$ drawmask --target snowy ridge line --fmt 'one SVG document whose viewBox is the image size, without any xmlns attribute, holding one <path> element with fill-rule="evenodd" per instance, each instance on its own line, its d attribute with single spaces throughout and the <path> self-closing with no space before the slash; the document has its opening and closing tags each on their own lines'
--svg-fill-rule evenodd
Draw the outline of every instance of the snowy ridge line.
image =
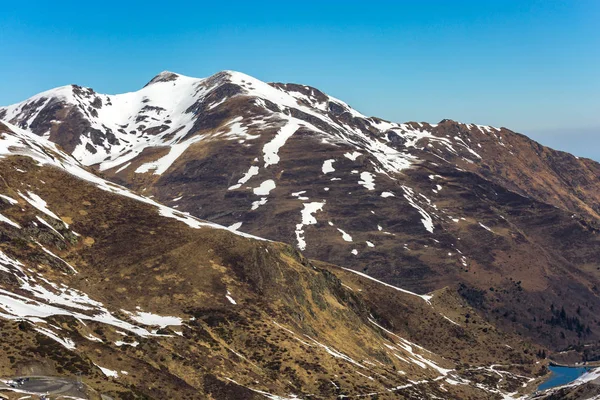
<svg viewBox="0 0 600 400">
<path fill-rule="evenodd" d="M 431 305 L 431 301 L 430 301 L 433 297 L 433 295 L 420 295 L 416 293 L 403 289 L 397 287 L 386 283 L 376 279 L 363 273 L 344 267 L 339 267 L 342 269 L 368 279 L 376 282 L 380 284 L 401 292 L 418 297 L 422 299 L 427 303 Z"/>
<path fill-rule="evenodd" d="M 66 85 L 39 93 L 22 102 L 3 107 L 0 107 L 0 110 L 6 111 L 5 119 L 9 121 L 19 116 L 20 113 L 25 105 L 36 103 L 39 104 L 36 111 L 38 111 L 31 114 L 31 115 L 25 123 L 29 126 L 38 115 L 39 111 L 52 102 L 53 100 L 57 102 L 67 102 L 74 101 L 73 89 L 72 85 Z"/>
<path fill-rule="evenodd" d="M 275 325 L 281 329 L 282 329 L 291 334 L 294 339 L 298 341 L 304 345 L 308 347 L 314 347 L 314 345 L 312 345 L 306 342 L 300 338 L 291 330 L 283 326 L 276 322 L 277 321 L 272 320 L 272 321 Z"/>
<path fill-rule="evenodd" d="M 300 126 L 322 134 L 324 142 L 350 145 L 359 150 L 365 151 L 373 157 L 370 161 L 378 172 L 387 174 L 411 167 L 418 159 L 408 152 L 397 150 L 389 145 L 388 133 L 399 134 L 404 140 L 406 149 L 415 148 L 421 139 L 438 142 L 454 154 L 458 155 L 452 144 L 461 146 L 476 157 L 481 158 L 462 138 L 456 136 L 454 140 L 436 136 L 426 130 L 437 124 L 395 123 L 363 115 L 341 100 L 323 93 L 324 99 L 315 97 L 315 88 L 303 86 L 310 94 L 303 93 L 292 87 L 285 89 L 276 84 L 269 84 L 240 72 L 223 71 L 207 78 L 195 78 L 164 71 L 139 91 L 113 95 L 99 94 L 91 89 L 72 85 L 46 91 L 19 103 L 0 108 L 5 113 L 4 119 L 29 127 L 46 107 L 61 104 L 75 109 L 91 124 L 90 129 L 104 133 L 103 143 L 93 140 L 89 132 L 82 136 L 72 155 L 86 165 L 98 164 L 101 171 L 121 166 L 118 171 L 123 169 L 147 147 L 169 147 L 169 153 L 161 158 L 141 165 L 134 172 L 162 174 L 193 144 L 201 140 L 224 136 L 228 140 L 239 139 L 240 143 L 260 137 L 248 134 L 248 126 L 258 122 L 265 127 L 274 122 L 263 117 L 247 126 L 242 126 L 243 116 L 235 117 L 212 134 L 196 136 L 183 140 L 192 132 L 200 103 L 209 111 L 233 97 L 244 96 L 257 98 L 255 103 L 283 123 L 275 137 L 264 146 L 264 167 L 275 164 L 279 161 L 278 151 Z M 203 103 L 217 88 L 228 83 L 236 85 L 242 91 L 207 104 Z M 352 121 L 359 119 L 368 131 L 379 132 L 376 136 L 369 135 L 332 114 L 331 107 L 337 107 L 340 114 L 349 114 Z M 308 122 L 291 116 L 291 110 L 298 110 L 328 126 L 332 131 L 327 133 Z M 469 129 L 476 129 L 486 135 L 500 129 L 473 124 L 462 124 Z M 266 105 L 266 100 L 275 105 L 277 111 L 270 110 Z M 42 133 L 42 137 L 49 137 L 49 132 Z M 52 121 L 55 125 L 61 121 Z"/>
<path fill-rule="evenodd" d="M 134 172 L 162 175 L 195 143 L 220 137 L 241 143 L 261 136 L 248 134 L 248 127 L 279 128 L 275 135 L 262 149 L 264 168 L 277 164 L 280 159 L 278 152 L 301 127 L 320 134 L 323 143 L 334 145 L 341 144 L 349 147 L 348 158 L 355 161 L 358 156 L 366 155 L 375 172 L 390 176 L 413 166 L 419 159 L 409 152 L 409 148 L 426 149 L 417 145 L 423 139 L 440 144 L 453 154 L 459 156 L 453 146 L 463 147 L 477 158 L 482 159 L 462 138 L 456 136 L 454 140 L 433 135 L 428 129 L 436 124 L 406 123 L 395 123 L 363 115 L 342 101 L 326 94 L 316 97 L 314 89 L 304 85 L 305 93 L 294 87 L 286 88 L 266 83 L 240 72 L 224 71 L 207 78 L 195 78 L 164 71 L 143 88 L 135 92 L 113 95 L 99 94 L 88 88 L 66 86 L 41 93 L 23 102 L 0 109 L 5 112 L 5 119 L 29 126 L 49 103 L 54 102 L 75 108 L 91 125 L 91 129 L 103 133 L 103 143 L 91 139 L 90 132 L 80 135 L 80 141 L 72 155 L 85 165 L 98 165 L 101 171 L 119 167 L 116 173 L 128 168 L 133 160 L 148 148 L 168 148 L 168 153 L 157 159 L 139 165 Z M 248 122 L 240 115 L 222 124 L 215 132 L 204 134 L 192 131 L 202 104 L 208 112 L 229 99 L 240 96 L 254 98 L 253 102 L 267 113 Z M 204 104 L 213 92 L 224 84 L 235 84 L 241 91 L 208 104 Z M 359 183 L 369 190 L 375 189 L 373 175 L 363 171 Z M 229 189 L 237 189 L 259 172 L 251 166 L 248 173 Z M 403 149 L 399 150 L 392 145 L 391 133 L 403 137 Z M 491 133 L 493 128 L 481 125 L 463 124 L 469 129 L 476 129 L 483 133 Z M 333 172 L 332 159 L 323 164 L 323 174 Z M 297 117 L 294 111 L 298 111 L 318 121 L 313 123 Z M 266 197 L 252 203 L 252 211 L 267 203 Z M 342 114 L 350 115 L 350 121 L 337 117 Z M 32 112 L 24 113 L 24 107 L 33 108 Z M 360 120 L 362 128 L 358 129 L 355 122 Z M 332 111 L 331 107 L 338 107 L 338 113 Z M 41 136 L 49 137 L 50 130 Z M 329 127 L 324 130 L 314 125 Z M 276 108 L 267 107 L 267 101 Z"/>
<path fill-rule="evenodd" d="M 188 133 L 194 122 L 194 116 L 190 109 L 194 104 L 214 87 L 206 86 L 207 80 L 178 75 L 175 81 L 156 81 L 135 92 L 113 95 L 97 94 L 90 89 L 73 86 L 66 86 L 41 93 L 23 102 L 4 108 L 7 112 L 4 118 L 8 121 L 15 119 L 24 107 L 33 104 L 38 105 L 28 121 L 22 121 L 28 127 L 49 102 L 61 103 L 77 109 L 91 125 L 92 129 L 113 135 L 116 139 L 110 143 L 105 139 L 100 145 L 93 143 L 89 135 L 80 137 L 81 143 L 73 150 L 73 155 L 85 165 L 99 164 L 102 171 L 125 163 L 140 154 L 145 147 L 175 145 Z M 162 130 L 157 136 L 133 134 L 143 125 L 147 129 L 158 128 Z M 166 159 L 156 168 L 168 168 L 170 160 Z M 42 134 L 47 138 L 50 132 Z M 90 146 L 95 151 L 89 152 Z M 36 103 L 46 99 L 44 103 Z"/>
<path fill-rule="evenodd" d="M 317 105 L 312 99 L 301 93 L 293 91 L 288 91 L 274 87 L 244 74 L 237 72 L 229 72 L 231 76 L 231 81 L 244 87 L 248 95 L 268 100 L 277 105 L 290 109 L 297 109 L 318 119 L 333 128 L 335 134 L 328 134 L 304 121 L 298 122 L 317 132 L 323 134 L 327 139 L 339 144 L 350 144 L 360 150 L 365 150 L 372 155 L 379 165 L 373 165 L 378 171 L 383 168 L 382 172 L 398 172 L 411 166 L 417 158 L 407 153 L 403 153 L 389 146 L 383 141 L 368 136 L 360 130 L 340 121 L 333 120 L 327 113 L 327 104 Z M 402 125 L 391 123 L 376 123 L 371 119 L 353 109 L 341 100 L 326 95 L 327 101 L 339 105 L 354 118 L 359 118 L 376 129 L 381 133 L 392 127 L 404 130 Z M 299 103 L 299 98 L 314 106 L 311 108 Z"/>
<path fill-rule="evenodd" d="M 48 165 L 59 168 L 76 177 L 94 185 L 102 190 L 124 196 L 156 207 L 161 216 L 175 219 L 185 223 L 192 228 L 199 229 L 204 227 L 227 230 L 239 236 L 258 240 L 269 241 L 263 238 L 230 229 L 226 227 L 199 219 L 156 202 L 149 198 L 138 195 L 121 186 L 105 180 L 84 169 L 74 158 L 58 149 L 55 144 L 4 121 L 3 122 L 13 133 L 2 133 L 0 140 L 0 157 L 19 155 L 30 157 L 41 165 Z M 32 197 L 30 192 L 28 196 L 20 195 L 35 207 L 54 218 L 61 220 L 56 214 L 47 209 L 45 201 L 38 196 Z M 54 155 L 48 155 L 48 151 Z"/>
</svg>

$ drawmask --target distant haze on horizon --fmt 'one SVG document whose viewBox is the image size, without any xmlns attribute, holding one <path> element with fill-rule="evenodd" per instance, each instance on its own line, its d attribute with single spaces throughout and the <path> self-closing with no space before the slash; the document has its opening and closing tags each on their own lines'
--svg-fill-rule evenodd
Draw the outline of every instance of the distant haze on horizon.
<svg viewBox="0 0 600 400">
<path fill-rule="evenodd" d="M 300 6 L 268 1 L 257 3 L 230 1 L 225 6 L 178 2 L 168 6 L 159 1 L 86 3 L 67 1 L 53 4 L 41 1 L 4 5 L 0 20 L 0 89 L 0 106 L 18 102 L 44 90 L 72 83 L 94 88 L 97 92 L 113 94 L 137 90 L 163 69 L 201 78 L 225 69 L 241 71 L 262 80 L 299 83 L 313 86 L 346 102 L 364 114 L 399 122 L 416 121 L 437 122 L 444 118 L 508 128 L 527 135 L 548 146 L 600 161 L 600 31 L 596 28 L 600 17 L 600 2 L 592 0 L 570 1 L 432 1 L 304 2 Z"/>
</svg>

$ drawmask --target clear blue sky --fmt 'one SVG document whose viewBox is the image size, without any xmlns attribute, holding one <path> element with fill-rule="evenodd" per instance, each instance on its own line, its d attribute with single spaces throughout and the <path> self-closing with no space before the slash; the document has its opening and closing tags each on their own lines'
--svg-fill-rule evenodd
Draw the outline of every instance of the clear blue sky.
<svg viewBox="0 0 600 400">
<path fill-rule="evenodd" d="M 296 82 L 311 85 L 343 100 L 364 113 L 400 122 L 411 120 L 434 122 L 446 118 L 510 128 L 530 135 L 544 143 L 600 160 L 600 0 L 442 1 L 228 1 L 194 2 L 160 1 L 32 1 L 3 3 L 0 12 L 0 104 L 15 103 L 45 89 L 72 83 L 88 86 L 102 93 L 119 93 L 138 89 L 162 69 L 202 78 L 224 69 L 238 70 L 266 81 Z M 574 139 L 596 140 L 594 147 Z"/>
</svg>

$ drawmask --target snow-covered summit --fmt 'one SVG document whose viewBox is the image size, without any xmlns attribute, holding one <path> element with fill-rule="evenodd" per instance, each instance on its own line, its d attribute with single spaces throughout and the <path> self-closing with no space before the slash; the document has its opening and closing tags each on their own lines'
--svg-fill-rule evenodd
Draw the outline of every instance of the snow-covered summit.
<svg viewBox="0 0 600 400">
<path fill-rule="evenodd" d="M 434 125 L 410 123 L 398 124 L 363 115 L 342 101 L 309 86 L 293 84 L 266 83 L 243 73 L 234 71 L 223 71 L 207 78 L 193 78 L 165 70 L 154 77 L 141 90 L 115 95 L 98 94 L 92 89 L 75 85 L 65 86 L 41 93 L 23 102 L 0 109 L 0 118 L 56 142 L 85 165 L 97 165 L 100 170 L 125 167 L 147 153 L 149 149 L 167 149 L 169 153 L 135 168 L 138 173 L 152 172 L 162 175 L 192 145 L 200 141 L 237 140 L 241 146 L 278 130 L 271 147 L 277 149 L 284 145 L 288 138 L 302 131 L 312 133 L 325 143 L 347 146 L 352 150 L 371 154 L 375 168 L 388 173 L 396 173 L 411 166 L 418 158 L 410 151 L 423 138 L 452 150 L 453 146 L 464 147 L 468 153 L 476 153 L 466 142 L 437 137 L 430 130 Z M 265 151 L 265 165 L 274 159 L 271 151 Z M 239 101 L 240 96 L 248 99 L 244 104 Z"/>
<path fill-rule="evenodd" d="M 169 71 L 162 71 L 162 72 L 158 74 L 148 82 L 145 86 L 148 86 L 154 83 L 161 82 L 166 82 L 173 81 L 177 79 L 182 76 L 182 75 Z"/>
</svg>

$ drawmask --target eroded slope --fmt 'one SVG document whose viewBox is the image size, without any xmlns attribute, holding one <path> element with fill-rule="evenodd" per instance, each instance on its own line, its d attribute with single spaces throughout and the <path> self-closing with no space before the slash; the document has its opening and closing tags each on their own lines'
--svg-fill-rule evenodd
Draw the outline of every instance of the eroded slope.
<svg viewBox="0 0 600 400">
<path fill-rule="evenodd" d="M 421 296 L 391 287 L 333 266 L 322 267 L 308 261 L 291 246 L 243 235 L 183 214 L 96 177 L 50 143 L 11 126 L 1 125 L 1 195 L 0 326 L 3 336 L 1 373 L 4 377 L 26 374 L 82 376 L 90 399 L 103 393 L 119 398 L 211 398 L 226 399 L 296 397 L 328 398 L 376 393 L 382 398 L 422 397 L 465 398 L 492 398 L 521 389 L 537 371 L 535 356 L 538 348 L 495 330 L 479 319 L 458 329 L 462 312 L 470 308 L 452 292 Z M 423 332 L 447 332 L 456 340 L 447 346 Z M 474 348 L 470 360 L 461 360 L 454 351 L 457 345 Z M 493 366 L 483 348 L 495 348 L 494 359 L 503 366 Z M 512 364 L 520 364 L 523 372 L 508 368 Z"/>
</svg>

